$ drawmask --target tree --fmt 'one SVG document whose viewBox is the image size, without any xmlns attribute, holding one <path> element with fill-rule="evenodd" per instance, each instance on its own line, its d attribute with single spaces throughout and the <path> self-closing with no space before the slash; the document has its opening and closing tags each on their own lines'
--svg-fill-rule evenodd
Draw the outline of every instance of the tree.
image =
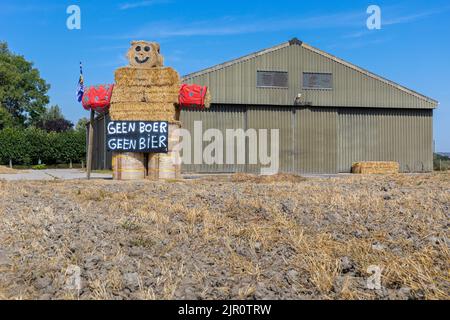
<svg viewBox="0 0 450 320">
<path fill-rule="evenodd" d="M 48 132 L 65 132 L 73 128 L 73 123 L 65 119 L 58 105 L 54 105 L 47 109 L 45 111 L 40 117 L 35 126 Z"/>
<path fill-rule="evenodd" d="M 75 127 L 75 129 L 76 131 L 86 133 L 86 127 L 89 121 L 90 120 L 85 117 L 79 119 Z"/>
<path fill-rule="evenodd" d="M 40 120 L 49 120 L 60 119 L 64 118 L 64 117 L 60 108 L 58 105 L 54 105 L 49 108 L 41 115 Z"/>
<path fill-rule="evenodd" d="M 0 130 L 5 128 L 9 128 L 13 126 L 14 126 L 14 120 L 10 113 L 3 107 L 0 104 Z"/>
<path fill-rule="evenodd" d="M 1 163 L 6 164 L 11 160 L 15 163 L 26 164 L 31 164 L 31 159 L 28 153 L 29 147 L 29 142 L 26 137 L 25 130 L 16 127 L 14 128 L 7 128 L 0 131 L 0 159 Z"/>
<path fill-rule="evenodd" d="M 39 71 L 33 67 L 33 63 L 29 62 L 22 56 L 14 54 L 9 50 L 7 44 L 0 42 L 0 104 L 10 114 L 15 125 L 23 126 L 27 126 L 36 122 L 45 110 L 45 106 L 48 104 L 49 100 L 47 93 L 50 87 L 40 76 Z"/>
</svg>

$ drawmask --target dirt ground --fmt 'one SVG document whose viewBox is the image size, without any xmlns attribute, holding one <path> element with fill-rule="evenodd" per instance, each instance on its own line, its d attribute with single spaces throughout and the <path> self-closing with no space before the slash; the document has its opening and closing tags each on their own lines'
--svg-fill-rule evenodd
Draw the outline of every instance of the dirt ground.
<svg viewBox="0 0 450 320">
<path fill-rule="evenodd" d="M 10 182 L 0 181 L 0 298 L 7 299 L 450 299 L 449 219 L 450 195 L 450 173 L 421 175 L 369 176 L 348 176 L 336 178 L 304 178 L 293 176 L 265 178 L 241 175 L 166 182 L 64 181 Z M 79 271 L 81 282 L 76 281 Z"/>
<path fill-rule="evenodd" d="M 0 165 L 0 174 L 14 174 L 18 172 L 19 171 L 5 166 Z"/>
</svg>

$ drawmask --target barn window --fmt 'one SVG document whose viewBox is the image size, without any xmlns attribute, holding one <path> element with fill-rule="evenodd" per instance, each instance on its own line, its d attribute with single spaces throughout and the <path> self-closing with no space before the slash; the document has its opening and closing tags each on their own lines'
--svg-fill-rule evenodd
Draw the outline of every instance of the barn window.
<svg viewBox="0 0 450 320">
<path fill-rule="evenodd" d="M 288 72 L 278 71 L 257 71 L 257 87 L 262 87 L 283 88 L 288 88 Z"/>
<path fill-rule="evenodd" d="M 303 88 L 306 89 L 332 89 L 333 87 L 332 78 L 332 74 L 330 73 L 316 73 L 304 72 L 303 75 Z"/>
</svg>

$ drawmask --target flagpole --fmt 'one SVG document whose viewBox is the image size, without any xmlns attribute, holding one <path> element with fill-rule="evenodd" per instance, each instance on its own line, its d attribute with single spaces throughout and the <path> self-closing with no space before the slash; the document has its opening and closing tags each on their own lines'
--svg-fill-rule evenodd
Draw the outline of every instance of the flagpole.
<svg viewBox="0 0 450 320">
<path fill-rule="evenodd" d="M 92 167 L 93 153 L 94 133 L 95 112 L 91 107 L 90 112 L 89 132 L 88 135 L 89 138 L 88 143 L 87 166 L 87 179 L 90 180 L 91 176 Z M 83 75 L 82 64 L 80 61 L 80 72 L 81 78 Z M 84 84 L 84 79 L 83 81 L 83 86 Z M 84 92 L 84 87 L 83 90 Z"/>
<path fill-rule="evenodd" d="M 94 126 L 95 116 L 95 112 L 91 107 L 90 112 L 90 118 L 88 134 L 88 141 L 87 164 L 86 168 L 87 174 L 87 178 L 89 181 L 91 177 L 92 165 L 93 156 Z M 77 92 L 79 102 L 81 102 L 83 97 L 84 91 L 84 83 L 82 66 L 82 62 L 80 60 L 80 72 L 79 89 L 78 94 Z"/>
<path fill-rule="evenodd" d="M 89 133 L 88 149 L 87 162 L 87 179 L 90 180 L 91 176 L 92 161 L 93 155 L 93 146 L 94 132 L 94 128 L 95 112 L 92 108 L 90 111 Z"/>
</svg>

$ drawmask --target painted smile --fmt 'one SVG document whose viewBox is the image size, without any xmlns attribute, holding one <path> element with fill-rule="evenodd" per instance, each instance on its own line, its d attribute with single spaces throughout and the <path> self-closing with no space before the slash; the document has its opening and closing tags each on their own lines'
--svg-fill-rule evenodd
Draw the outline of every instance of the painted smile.
<svg viewBox="0 0 450 320">
<path fill-rule="evenodd" d="M 141 60 L 137 57 L 135 57 L 135 61 L 138 63 L 143 64 L 141 63 L 146 63 L 149 59 L 149 57 L 144 58 L 146 59 Z"/>
</svg>

